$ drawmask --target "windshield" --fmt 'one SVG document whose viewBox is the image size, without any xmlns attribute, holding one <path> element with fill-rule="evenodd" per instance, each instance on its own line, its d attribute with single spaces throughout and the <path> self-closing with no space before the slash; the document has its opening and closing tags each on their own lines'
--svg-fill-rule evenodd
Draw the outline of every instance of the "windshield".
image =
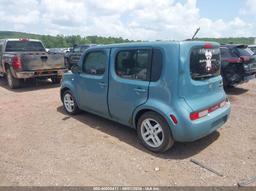
<svg viewBox="0 0 256 191">
<path fill-rule="evenodd" d="M 194 48 L 191 53 L 190 58 L 190 71 L 192 79 L 197 80 L 203 80 L 218 76 L 219 74 L 220 76 L 220 68 L 221 64 L 220 57 L 220 50 L 219 48 L 207 49 L 200 47 L 202 48 Z"/>
<path fill-rule="evenodd" d="M 6 47 L 6 51 L 9 52 L 14 52 L 31 51 L 45 51 L 45 49 L 42 44 L 41 42 L 33 41 L 8 41 Z"/>
<path fill-rule="evenodd" d="M 239 56 L 252 56 L 254 54 L 253 51 L 248 48 L 237 48 L 238 53 L 239 51 Z"/>
</svg>

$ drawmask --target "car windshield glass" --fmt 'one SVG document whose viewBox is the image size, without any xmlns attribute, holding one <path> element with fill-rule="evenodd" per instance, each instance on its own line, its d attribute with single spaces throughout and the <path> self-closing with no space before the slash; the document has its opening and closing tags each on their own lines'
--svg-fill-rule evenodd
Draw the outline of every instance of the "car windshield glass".
<svg viewBox="0 0 256 191">
<path fill-rule="evenodd" d="M 256 47 L 251 47 L 250 49 L 253 51 L 254 55 L 256 54 Z"/>
<path fill-rule="evenodd" d="M 237 48 L 238 52 L 239 52 L 239 56 L 252 56 L 254 54 L 253 51 L 252 51 L 248 48 Z"/>
<path fill-rule="evenodd" d="M 220 76 L 220 68 L 221 64 L 220 57 L 220 49 L 218 48 L 212 49 L 198 48 L 194 48 L 191 53 L 190 58 L 190 71 L 192 79 L 197 80 L 203 80 L 218 76 L 219 74 Z"/>
<path fill-rule="evenodd" d="M 29 51 L 45 51 L 45 49 L 42 44 L 41 42 L 33 41 L 8 41 L 6 46 L 6 50 L 7 52 L 11 52 L 14 51 L 12 52 Z"/>
</svg>

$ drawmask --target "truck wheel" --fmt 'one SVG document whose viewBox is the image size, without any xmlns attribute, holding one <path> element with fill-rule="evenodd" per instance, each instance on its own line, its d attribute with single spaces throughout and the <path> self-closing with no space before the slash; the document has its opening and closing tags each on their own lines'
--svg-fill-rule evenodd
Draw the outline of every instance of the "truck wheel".
<svg viewBox="0 0 256 191">
<path fill-rule="evenodd" d="M 20 87 L 21 83 L 22 82 L 18 79 L 13 77 L 13 76 L 10 69 L 8 67 L 7 72 L 7 78 L 8 84 L 11 89 L 15 89 Z"/>
<path fill-rule="evenodd" d="M 51 77 L 52 83 L 55 84 L 60 84 L 61 80 L 61 77 Z"/>
<path fill-rule="evenodd" d="M 164 118 L 158 114 L 154 112 L 147 112 L 140 117 L 137 124 L 137 133 L 140 140 L 145 147 L 151 151 L 156 152 L 164 152 L 170 149 L 174 144 L 174 140 L 171 133 L 170 128 L 168 124 Z"/>
<path fill-rule="evenodd" d="M 80 110 L 77 105 L 75 98 L 70 90 L 68 90 L 64 92 L 62 97 L 63 103 L 64 108 L 67 113 L 71 115 L 75 115 L 79 113 Z"/>
</svg>

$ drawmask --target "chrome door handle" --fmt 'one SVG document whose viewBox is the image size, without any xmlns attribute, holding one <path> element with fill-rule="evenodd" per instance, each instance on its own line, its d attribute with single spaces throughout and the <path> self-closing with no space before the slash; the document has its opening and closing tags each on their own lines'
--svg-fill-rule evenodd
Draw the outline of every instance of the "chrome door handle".
<svg viewBox="0 0 256 191">
<path fill-rule="evenodd" d="M 134 91 L 138 93 L 146 93 L 148 91 L 145 89 L 139 88 L 135 88 Z"/>
<path fill-rule="evenodd" d="M 109 85 L 103 82 L 99 82 L 98 84 L 102 87 L 107 87 Z"/>
</svg>

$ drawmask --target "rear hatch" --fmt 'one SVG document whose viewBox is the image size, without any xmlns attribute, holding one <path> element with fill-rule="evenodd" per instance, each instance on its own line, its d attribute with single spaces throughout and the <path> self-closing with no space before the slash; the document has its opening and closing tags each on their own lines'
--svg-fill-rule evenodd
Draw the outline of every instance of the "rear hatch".
<svg viewBox="0 0 256 191">
<path fill-rule="evenodd" d="M 223 89 L 223 83 L 222 78 L 220 74 L 221 63 L 220 56 L 220 49 L 218 43 L 192 42 L 182 42 L 180 51 L 181 57 L 181 67 L 179 83 L 179 92 L 180 96 L 184 98 L 187 103 L 195 113 L 207 109 L 217 109 L 217 105 L 224 101 L 226 97 L 225 93 Z"/>
</svg>

